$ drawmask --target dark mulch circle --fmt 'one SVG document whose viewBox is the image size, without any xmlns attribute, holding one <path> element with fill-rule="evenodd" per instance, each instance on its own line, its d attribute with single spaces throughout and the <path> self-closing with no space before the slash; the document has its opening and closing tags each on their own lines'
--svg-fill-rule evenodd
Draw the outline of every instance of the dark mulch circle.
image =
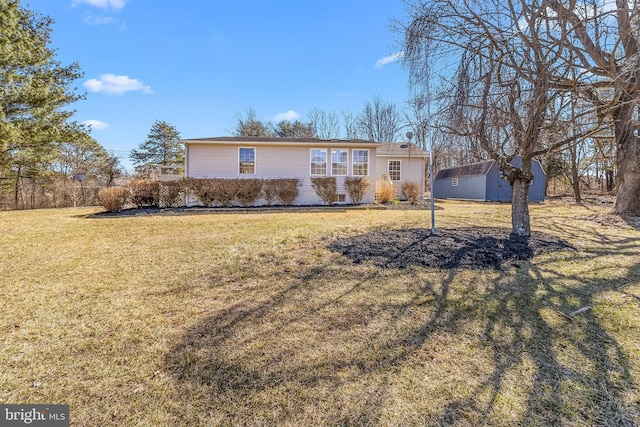
<svg viewBox="0 0 640 427">
<path fill-rule="evenodd" d="M 499 269 L 505 264 L 520 260 L 528 260 L 543 253 L 574 249 L 569 243 L 554 236 L 545 233 L 535 232 L 528 239 L 512 237 L 508 228 L 453 228 L 437 230 L 434 236 L 429 229 L 389 230 L 375 231 L 352 237 L 338 239 L 330 244 L 330 249 L 343 255 L 357 263 L 369 262 L 384 268 L 405 268 L 411 266 L 431 267 L 445 269 L 459 268 L 480 269 Z"/>
</svg>

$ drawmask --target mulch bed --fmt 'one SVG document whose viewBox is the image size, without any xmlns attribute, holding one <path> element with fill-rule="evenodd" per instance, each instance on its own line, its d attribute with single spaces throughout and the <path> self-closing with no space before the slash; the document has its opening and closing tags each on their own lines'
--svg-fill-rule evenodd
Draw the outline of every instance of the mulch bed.
<svg viewBox="0 0 640 427">
<path fill-rule="evenodd" d="M 506 264 L 518 267 L 518 260 L 527 260 L 544 253 L 563 250 L 575 250 L 570 244 L 551 235 L 534 231 L 529 239 L 510 236 L 510 229 L 502 228 L 477 228 L 466 228 L 437 229 L 435 235 L 428 229 L 388 230 L 371 232 L 347 238 L 338 239 L 330 244 L 330 249 L 342 254 L 357 263 L 370 263 L 383 268 L 405 268 L 411 266 L 431 267 L 445 269 L 459 268 L 478 269 L 499 269 Z"/>
<path fill-rule="evenodd" d="M 338 211 L 348 210 L 387 209 L 393 209 L 391 207 L 373 204 L 364 204 L 360 205 L 334 205 L 330 206 L 318 205 L 272 206 L 229 207 L 204 207 L 200 206 L 188 207 L 166 208 L 149 207 L 125 209 L 119 212 L 99 212 L 88 216 L 93 218 L 110 217 L 124 217 L 139 216 L 162 215 L 186 215 L 209 214 L 218 213 L 223 214 L 236 213 L 241 214 L 262 213 L 283 212 L 281 211 L 290 212 Z M 422 207 L 415 207 L 415 209 L 425 209 Z"/>
</svg>

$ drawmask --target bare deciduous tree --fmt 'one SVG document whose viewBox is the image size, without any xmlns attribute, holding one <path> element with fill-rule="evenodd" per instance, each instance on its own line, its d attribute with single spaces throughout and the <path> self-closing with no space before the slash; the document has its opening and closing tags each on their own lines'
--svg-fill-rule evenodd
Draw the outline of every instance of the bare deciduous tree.
<svg viewBox="0 0 640 427">
<path fill-rule="evenodd" d="M 345 134 L 345 138 L 350 139 L 358 139 L 359 137 L 357 122 L 356 118 L 352 112 L 345 109 L 342 113 L 343 123 Z"/>
<path fill-rule="evenodd" d="M 336 112 L 328 112 L 314 107 L 308 114 L 309 119 L 315 131 L 316 136 L 321 139 L 336 139 L 340 137 L 340 122 Z"/>
<path fill-rule="evenodd" d="M 412 87 L 428 84 L 424 77 L 425 61 L 436 54 L 458 57 L 457 74 L 449 77 L 452 84 L 449 100 L 449 110 L 453 119 L 448 129 L 461 136 L 476 138 L 482 149 L 499 162 L 500 169 L 512 187 L 512 233 L 517 236 L 529 236 L 531 231 L 528 204 L 528 189 L 532 179 L 531 162 L 535 156 L 556 150 L 595 132 L 598 123 L 578 134 L 550 142 L 547 137 L 570 105 L 565 95 L 568 88 L 553 86 L 558 79 L 570 80 L 570 65 L 567 61 L 568 54 L 560 43 L 549 43 L 549 39 L 565 36 L 566 29 L 558 28 L 545 0 L 526 2 L 522 0 L 492 1 L 437 0 L 425 2 L 408 0 L 406 5 L 411 17 L 408 24 L 400 27 L 404 34 L 405 63 L 409 68 Z M 522 159 L 520 167 L 510 164 L 517 155 Z"/>
<path fill-rule="evenodd" d="M 357 116 L 357 126 L 360 134 L 367 140 L 378 142 L 392 142 L 397 140 L 397 136 L 401 127 L 401 117 L 394 103 L 386 103 L 377 95 L 372 102 L 366 102 L 363 111 Z"/>
</svg>

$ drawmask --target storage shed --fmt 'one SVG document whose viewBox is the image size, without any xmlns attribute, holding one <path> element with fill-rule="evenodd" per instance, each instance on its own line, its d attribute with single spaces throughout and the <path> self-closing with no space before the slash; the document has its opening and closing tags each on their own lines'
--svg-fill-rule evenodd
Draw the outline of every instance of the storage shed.
<svg viewBox="0 0 640 427">
<path fill-rule="evenodd" d="M 512 188 L 508 181 L 501 178 L 497 161 L 491 160 L 462 166 L 443 169 L 436 174 L 434 181 L 434 197 L 445 199 L 461 199 L 487 201 L 510 202 L 512 198 Z M 539 161 L 533 159 L 531 168 L 534 177 L 530 185 L 529 194 L 529 201 L 544 202 L 546 182 L 546 175 Z M 510 161 L 513 166 L 518 167 L 522 166 L 522 160 L 519 156 Z"/>
</svg>

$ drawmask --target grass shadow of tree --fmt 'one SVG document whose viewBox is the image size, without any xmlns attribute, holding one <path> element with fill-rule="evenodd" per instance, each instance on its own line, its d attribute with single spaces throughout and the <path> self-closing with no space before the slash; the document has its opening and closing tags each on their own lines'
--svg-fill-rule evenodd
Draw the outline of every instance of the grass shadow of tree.
<svg viewBox="0 0 640 427">
<path fill-rule="evenodd" d="M 467 397 L 450 401 L 442 413 L 441 423 L 448 425 L 476 421 L 467 414 L 486 416 L 492 412 L 502 397 L 511 373 L 526 363 L 533 372 L 522 377 L 529 382 L 524 387 L 527 391 L 523 406 L 525 410 L 519 416 L 516 425 L 589 425 L 636 426 L 640 419 L 637 407 L 624 399 L 624 393 L 637 388 L 633 378 L 627 353 L 590 310 L 571 321 L 560 314 L 595 305 L 594 296 L 608 290 L 599 282 L 586 282 L 581 286 L 563 286 L 558 284 L 576 278 L 558 275 L 550 282 L 539 268 L 531 264 L 527 269 L 515 273 L 510 287 L 496 286 L 487 294 L 482 305 L 486 319 L 483 337 L 493 355 L 493 370 Z M 637 278 L 640 271 L 640 264 L 636 264 L 628 275 Z M 474 396 L 489 395 L 488 399 L 480 400 Z M 536 286 L 529 286 L 532 278 Z"/>
<path fill-rule="evenodd" d="M 348 256 L 264 277 L 264 293 L 248 295 L 238 288 L 235 302 L 190 327 L 164 359 L 184 405 L 196 401 L 203 405 L 207 424 L 271 425 L 476 424 L 492 420 L 493 424 L 512 425 L 602 424 L 633 425 L 639 417 L 621 395 L 635 386 L 625 351 L 591 312 L 573 323 L 565 320 L 556 313 L 593 304 L 593 296 L 607 288 L 599 281 L 587 281 L 575 287 L 561 284 L 573 279 L 543 264 L 519 261 L 519 268 L 491 268 L 490 281 L 471 283 L 467 279 L 484 273 L 469 274 L 466 260 L 491 245 L 500 244 L 503 237 L 488 236 L 462 244 L 455 255 L 441 262 L 466 267 L 435 271 L 425 268 L 423 258 L 405 256 L 407 252 L 424 248 L 428 235 L 412 230 L 402 236 L 402 251 L 377 252 L 371 257 L 355 256 L 354 247 L 366 248 L 360 240 L 346 253 L 332 242 L 330 248 Z M 505 400 L 514 404 L 515 419 L 500 418 Z M 203 422 L 193 412 L 179 415 L 186 422 Z M 453 367 L 467 372 L 467 378 L 453 375 Z M 634 278 L 639 274 L 638 263 L 628 274 Z M 566 354 L 580 361 L 579 366 L 569 363 Z M 389 242 L 389 234 L 383 234 L 380 240 Z"/>
</svg>

